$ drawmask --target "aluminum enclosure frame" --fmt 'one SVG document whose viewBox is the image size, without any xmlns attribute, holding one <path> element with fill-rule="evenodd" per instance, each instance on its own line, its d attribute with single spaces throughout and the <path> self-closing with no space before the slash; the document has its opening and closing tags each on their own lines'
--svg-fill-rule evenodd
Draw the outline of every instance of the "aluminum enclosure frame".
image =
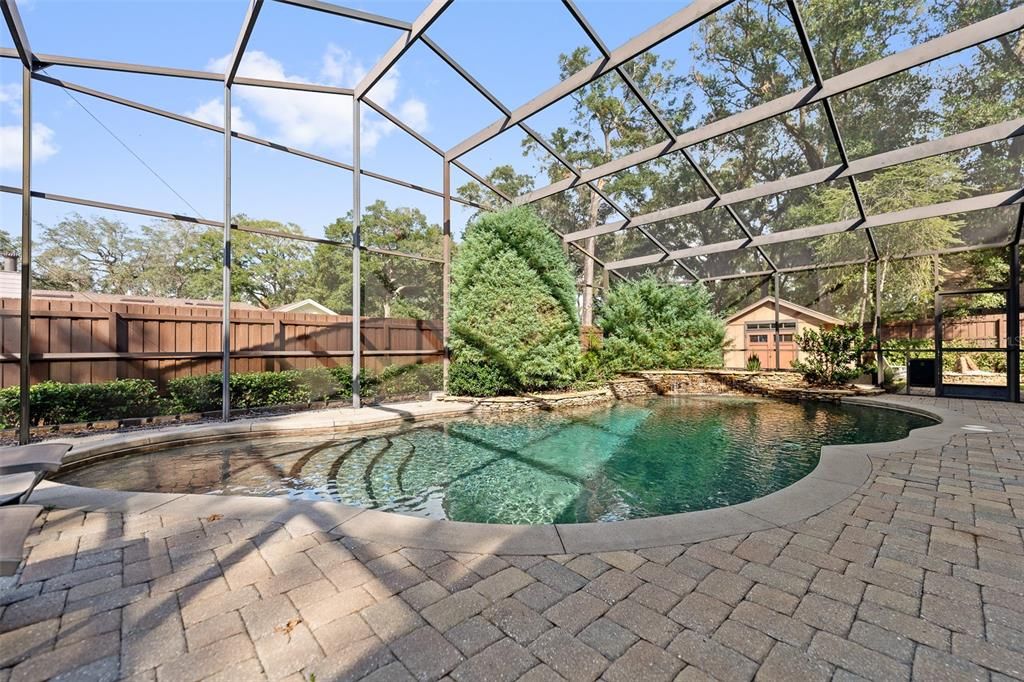
<svg viewBox="0 0 1024 682">
<path fill-rule="evenodd" d="M 596 47 L 600 58 L 514 110 L 506 106 L 428 35 L 428 30 L 456 0 L 431 0 L 415 20 L 407 22 L 319 0 L 251 0 L 224 74 L 33 52 L 15 0 L 0 0 L 0 7 L 16 48 L 0 50 L 0 58 L 19 59 L 23 71 L 21 187 L 0 186 L 0 192 L 21 195 L 22 289 L 19 363 L 22 401 L 21 441 L 29 438 L 28 392 L 30 369 L 31 240 L 32 236 L 31 199 L 37 198 L 223 228 L 222 418 L 229 419 L 231 252 L 231 233 L 238 230 L 352 248 L 353 288 L 353 406 L 361 406 L 359 379 L 363 343 L 359 320 L 361 297 L 360 263 L 362 252 L 433 262 L 442 267 L 444 372 L 447 381 L 452 201 L 487 211 L 493 207 L 474 204 L 452 194 L 451 170 L 456 167 L 508 203 L 529 204 L 577 187 L 587 187 L 621 215 L 622 220 L 559 234 L 566 246 L 581 253 L 589 269 L 596 264 L 621 280 L 628 269 L 674 262 L 687 276 L 681 282 L 703 280 L 683 259 L 695 256 L 752 250 L 767 267 L 763 270 L 705 278 L 716 280 L 769 276 L 778 299 L 779 274 L 881 260 L 872 229 L 901 222 L 1024 203 L 1024 188 L 879 215 L 867 214 L 858 191 L 858 176 L 906 163 L 1024 135 L 1024 117 L 850 161 L 829 98 L 1024 28 L 1024 6 L 1015 8 L 828 79 L 822 78 L 796 0 L 786 1 L 814 85 L 686 132 L 675 131 L 624 68 L 626 63 L 731 4 L 734 0 L 695 0 L 617 48 L 610 49 L 572 0 L 561 0 L 566 11 Z M 49 84 L 223 135 L 224 217 L 219 221 L 38 191 L 31 184 L 32 81 Z M 231 222 L 231 139 L 242 140 L 352 172 L 352 234 L 349 242 L 287 234 L 235 225 Z M 249 38 L 267 1 L 393 29 L 399 34 L 390 48 L 353 88 L 247 78 L 238 74 Z M 693 146 L 813 103 L 822 104 L 841 163 L 722 194 L 688 151 Z M 655 145 L 588 169 L 577 169 L 526 123 L 527 119 L 608 73 L 616 73 L 668 138 L 668 143 Z M 501 113 L 503 117 L 445 151 L 370 98 L 372 89 L 418 41 L 427 47 Z M 231 129 L 231 95 L 233 85 L 313 92 L 349 98 L 353 112 L 352 164 L 348 164 Z M 365 246 L 360 240 L 361 178 L 367 176 L 443 199 L 442 259 Z M 44 74 L 50 65 L 219 82 L 223 84 L 224 126 L 217 126 Z M 859 215 L 852 220 L 755 235 L 732 207 L 740 202 L 840 179 L 848 181 Z M 679 151 L 709 191 L 712 197 L 642 215 L 629 215 L 599 187 L 604 177 Z M 515 126 L 563 164 L 571 177 L 514 197 L 508 196 L 460 160 L 463 155 Z M 443 190 L 438 191 L 362 168 L 360 138 L 361 105 L 365 105 L 439 156 Z M 872 258 L 844 263 L 783 268 L 772 261 L 762 247 L 826 235 L 862 231 L 870 246 Z M 744 237 L 670 250 L 644 226 L 723 207 Z M 635 228 L 654 248 L 651 254 L 605 263 L 595 252 L 595 237 Z M 1017 227 L 1009 240 L 902 255 L 906 258 L 988 248 L 1008 248 L 1018 255 L 1024 211 L 1021 205 Z M 1019 337 L 1010 352 L 1020 354 Z"/>
</svg>

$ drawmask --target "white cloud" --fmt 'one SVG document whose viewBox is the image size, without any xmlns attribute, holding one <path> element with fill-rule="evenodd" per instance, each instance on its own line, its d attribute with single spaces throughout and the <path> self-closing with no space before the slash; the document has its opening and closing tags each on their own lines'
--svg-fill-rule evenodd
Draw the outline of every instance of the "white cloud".
<svg viewBox="0 0 1024 682">
<path fill-rule="evenodd" d="M 188 117 L 219 126 L 223 126 L 224 112 L 224 103 L 222 98 L 216 98 L 200 104 L 195 110 L 185 113 Z M 257 132 L 254 124 L 248 120 L 240 107 L 232 105 L 231 114 L 231 127 L 233 131 L 253 135 Z"/>
<path fill-rule="evenodd" d="M 270 125 L 272 131 L 266 134 L 271 140 L 299 148 L 324 147 L 337 150 L 351 148 L 352 126 L 350 99 L 330 94 L 239 86 L 235 91 L 235 97 L 253 114 Z M 412 98 L 399 102 L 399 74 L 394 69 L 370 91 L 376 104 L 399 112 L 399 116 L 415 129 L 422 132 L 428 126 L 428 112 L 425 103 Z M 350 86 L 360 80 L 368 70 L 346 50 L 333 44 L 328 46 L 322 58 L 319 81 L 327 85 Z M 238 72 L 240 76 L 272 80 L 308 83 L 307 79 L 286 73 L 282 63 L 264 52 L 255 50 L 245 53 Z M 391 124 L 382 120 L 370 119 L 363 122 L 361 141 L 364 150 L 371 151 L 382 138 L 395 130 Z M 229 56 L 210 61 L 208 68 L 213 71 L 224 72 Z M 205 113 L 212 116 L 215 100 L 203 104 L 193 114 Z M 245 113 L 233 106 L 232 116 L 246 122 Z"/>
<path fill-rule="evenodd" d="M 15 83 L 10 83 L 8 84 L 0 84 L 0 104 L 5 104 L 14 107 L 20 106 L 21 98 L 21 87 Z"/>
<path fill-rule="evenodd" d="M 8 170 L 19 168 L 21 164 L 22 144 L 22 133 L 20 125 L 0 126 L 0 169 Z M 37 122 L 32 125 L 32 155 L 34 163 L 40 163 L 50 158 L 58 152 L 59 148 L 55 142 L 55 132 L 45 125 Z"/>
<path fill-rule="evenodd" d="M 20 169 L 22 149 L 21 108 L 22 94 L 20 85 L 14 83 L 0 84 L 0 106 L 8 111 L 15 122 L 11 125 L 0 126 L 0 170 Z M 39 121 L 32 124 L 32 157 L 34 163 L 41 163 L 55 155 L 60 150 L 55 140 L 55 131 Z"/>
<path fill-rule="evenodd" d="M 422 101 L 415 99 L 409 99 L 402 103 L 398 114 L 399 118 L 413 129 L 422 134 L 428 129 L 428 118 L 426 105 Z"/>
<path fill-rule="evenodd" d="M 321 75 L 327 84 L 335 85 L 341 87 L 346 83 L 350 85 L 359 82 L 366 73 L 366 69 L 360 64 L 355 63 L 352 58 L 351 53 L 333 44 L 329 44 L 322 58 Z"/>
</svg>

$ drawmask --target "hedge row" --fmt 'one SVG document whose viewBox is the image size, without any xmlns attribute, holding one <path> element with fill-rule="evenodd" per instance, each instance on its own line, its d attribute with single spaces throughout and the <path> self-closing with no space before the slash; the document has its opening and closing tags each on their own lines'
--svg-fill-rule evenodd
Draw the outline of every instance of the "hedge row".
<svg viewBox="0 0 1024 682">
<path fill-rule="evenodd" d="M 162 401 L 153 382 L 139 379 L 124 379 L 94 384 L 72 384 L 49 381 L 33 385 L 30 390 L 30 412 L 32 424 L 55 424 L 89 422 L 100 420 L 150 416 L 161 412 Z M 20 420 L 20 387 L 14 386 L 0 390 L 0 418 L 3 428 L 12 428 L 17 426 Z"/>
<path fill-rule="evenodd" d="M 212 411 L 221 409 L 221 374 L 180 377 L 168 382 L 167 396 L 159 395 L 154 381 L 138 379 L 125 379 L 93 384 L 72 384 L 48 381 L 33 385 L 30 390 L 31 423 L 48 425 L 90 422 L 114 419 Z M 231 375 L 229 387 L 232 407 L 246 409 L 347 398 L 351 396 L 351 370 L 346 367 L 237 374 Z M 377 373 L 364 372 L 361 378 L 361 393 L 367 401 L 386 398 L 410 397 L 441 388 L 441 363 L 428 364 L 392 365 Z M 0 389 L 0 428 L 18 427 L 20 416 L 19 386 Z"/>
</svg>

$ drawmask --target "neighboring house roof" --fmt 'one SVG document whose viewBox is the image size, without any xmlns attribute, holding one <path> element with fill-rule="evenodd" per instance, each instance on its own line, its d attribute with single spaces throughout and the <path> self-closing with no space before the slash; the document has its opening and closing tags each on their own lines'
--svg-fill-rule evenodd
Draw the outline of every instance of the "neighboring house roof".
<svg viewBox="0 0 1024 682">
<path fill-rule="evenodd" d="M 284 312 L 312 312 L 327 315 L 331 315 L 335 316 L 339 314 L 332 310 L 312 299 L 307 299 L 274 308 L 275 311 Z M 307 309 L 312 308 L 312 310 Z"/>
<path fill-rule="evenodd" d="M 73 291 L 32 289 L 32 300 L 48 300 L 82 302 L 88 302 L 98 304 L 119 304 L 173 306 L 189 306 L 211 308 L 221 308 L 223 304 L 219 300 L 161 297 L 157 296 L 106 294 L 84 291 Z M 0 272 L 0 298 L 20 298 L 20 272 Z M 263 310 L 259 306 L 232 300 L 231 307 L 237 310 Z"/>
<path fill-rule="evenodd" d="M 847 324 L 846 321 L 829 315 L 791 302 L 784 299 L 779 299 L 779 306 L 799 313 L 803 315 L 817 319 L 826 324 L 841 325 Z M 763 298 L 731 315 L 724 321 L 728 324 L 754 310 L 767 304 L 774 308 L 775 302 L 774 297 L 769 296 Z"/>
</svg>

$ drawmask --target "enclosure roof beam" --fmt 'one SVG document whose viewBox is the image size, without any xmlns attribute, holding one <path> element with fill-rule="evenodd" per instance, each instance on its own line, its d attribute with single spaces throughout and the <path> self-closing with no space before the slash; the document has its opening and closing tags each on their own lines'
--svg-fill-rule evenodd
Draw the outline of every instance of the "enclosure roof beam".
<svg viewBox="0 0 1024 682">
<path fill-rule="evenodd" d="M 26 68 L 32 71 L 37 67 L 36 58 L 32 52 L 28 37 L 19 13 L 15 0 L 0 0 L 0 6 L 10 33 L 15 44 L 15 50 L 18 57 Z"/>
<path fill-rule="evenodd" d="M 401 30 L 409 31 L 412 25 L 407 22 L 376 14 L 317 0 L 276 0 L 280 3 L 313 10 L 320 12 L 373 24 Z"/>
<path fill-rule="evenodd" d="M 945 255 L 959 253 L 1006 248 L 1009 244 L 1007 241 L 997 242 L 921 251 L 896 255 L 885 256 L 881 260 L 890 261 L 900 261 L 916 258 Z M 824 264 L 814 264 L 781 268 L 778 274 L 789 274 L 812 271 L 823 271 L 874 262 L 874 258 L 865 258 Z M 774 274 L 770 271 L 759 271 L 748 273 L 736 273 L 727 275 L 704 278 L 704 281 L 724 281 L 768 276 Z"/>
<path fill-rule="evenodd" d="M 432 0 L 426 9 L 414 20 L 406 34 L 397 40 L 354 88 L 355 97 L 360 100 L 395 64 L 402 57 L 454 0 Z"/>
<path fill-rule="evenodd" d="M 614 70 L 626 84 L 629 89 L 647 111 L 655 120 L 664 133 L 673 140 L 676 135 L 674 129 L 664 117 L 659 109 L 647 98 L 633 78 L 620 64 Z M 573 0 L 562 0 L 564 5 L 579 26 L 598 49 L 606 60 L 610 57 L 610 51 L 604 41 Z"/>
<path fill-rule="evenodd" d="M 607 268 L 604 261 L 603 261 L 582 246 L 573 242 L 566 242 L 572 247 L 601 267 L 621 281 L 626 281 L 626 277 L 617 271 Z"/>
<path fill-rule="evenodd" d="M 442 158 L 445 154 L 443 150 L 382 106 L 376 103 L 367 96 L 363 96 L 362 101 L 379 114 Z M 511 198 L 496 188 L 488 181 L 458 161 L 453 162 L 453 164 L 489 189 L 507 202 L 512 202 Z M 476 207 L 487 210 L 492 208 L 471 204 Z M 453 196 L 454 201 L 469 204 Z"/>
<path fill-rule="evenodd" d="M 667 258 L 674 259 L 729 252 L 760 246 L 787 243 L 841 233 L 848 233 L 872 227 L 878 227 L 1019 204 L 1024 202 L 1024 189 L 995 193 L 870 216 L 865 221 L 857 218 L 756 236 L 751 239 L 741 239 L 714 243 L 677 250 L 670 253 Z M 654 254 L 608 263 L 609 268 L 616 269 L 663 262 L 667 257 Z"/>
<path fill-rule="evenodd" d="M 588 83 L 611 71 L 732 2 L 734 0 L 693 0 L 689 5 L 613 50 L 608 58 L 598 59 L 513 111 L 507 119 L 499 120 L 470 136 L 449 150 L 447 155 L 448 159 L 455 159 L 470 151 L 529 117 L 539 112 Z"/>
<path fill-rule="evenodd" d="M 128 206 L 33 190 L 30 196 L 40 199 L 88 207 L 121 212 L 176 221 L 219 227 L 223 227 L 223 221 L 215 221 L 187 215 Z M 22 188 L 5 185 L 0 185 L 0 192 L 12 194 L 20 194 Z"/>
<path fill-rule="evenodd" d="M 475 78 L 459 63 L 438 45 L 432 38 L 424 34 L 421 38 L 422 42 L 442 60 L 448 67 L 452 69 L 492 105 L 507 117 L 511 111 L 480 82 Z"/>
<path fill-rule="evenodd" d="M 353 93 L 351 88 L 336 87 L 312 83 L 307 83 L 288 81 L 280 81 L 238 76 L 234 80 L 234 85 L 280 89 L 284 90 L 310 92 L 314 93 L 339 95 L 352 97 Z"/>
<path fill-rule="evenodd" d="M 310 236 L 306 235 L 233 224 L 232 228 L 242 232 L 307 242 L 351 248 L 351 242 Z M 361 245 L 361 250 L 381 255 L 398 257 L 440 264 L 444 263 L 442 259 L 401 251 Z"/>
<path fill-rule="evenodd" d="M 444 151 L 398 118 L 384 107 L 377 104 L 367 96 L 363 96 L 362 101 L 364 103 L 404 132 L 418 141 L 436 154 L 442 157 L 444 156 Z"/>
<path fill-rule="evenodd" d="M 421 134 L 412 128 L 384 107 L 371 100 L 368 96 L 364 96 L 361 101 L 399 128 L 439 156 L 444 157 L 444 151 Z M 507 201 L 511 202 L 511 199 L 492 186 L 489 182 L 479 176 L 460 162 L 453 162 L 456 166 L 486 186 Z M 492 210 L 492 207 L 484 206 L 453 196 L 452 200 L 458 203 L 484 210 Z M 438 193 L 434 190 L 424 189 L 417 186 L 413 188 L 443 197 L 443 193 Z"/>
<path fill-rule="evenodd" d="M 677 138 L 677 134 L 658 108 L 641 90 L 633 78 L 622 66 L 617 66 L 615 71 L 644 108 L 655 120 L 664 133 L 674 142 Z M 606 44 L 581 11 L 572 0 L 563 0 L 563 4 L 581 28 L 595 44 L 606 59 L 611 56 Z M 716 199 L 721 199 L 720 192 L 710 179 L 695 162 L 691 155 L 683 150 L 687 161 Z M 727 209 L 734 223 L 748 237 L 752 236 L 748 226 L 731 207 Z M 640 229 L 641 233 L 667 255 L 668 250 L 646 229 Z M 776 266 L 763 250 L 757 249 L 758 256 L 774 270 Z M 696 274 L 682 263 L 678 262 L 679 266 L 696 279 L 700 279 Z M 629 216 L 621 210 L 616 208 L 621 215 L 629 222 Z"/>
<path fill-rule="evenodd" d="M 506 116 L 510 115 L 510 110 L 504 103 L 473 76 L 431 38 L 424 34 L 420 40 L 429 48 L 444 62 L 493 106 Z M 524 123 L 518 126 L 527 135 L 540 145 L 574 175 L 578 177 L 579 173 L 568 160 L 555 149 L 538 133 Z M 461 169 L 465 167 L 455 160 L 451 162 Z M 623 213 L 623 217 L 627 216 Z"/>
<path fill-rule="evenodd" d="M 134 109 L 222 134 L 224 129 L 220 126 L 148 105 L 61 79 L 50 76 L 38 72 L 32 75 L 34 80 L 79 93 L 128 107 Z"/>
<path fill-rule="evenodd" d="M 721 204 L 722 195 L 711 179 L 696 162 L 688 150 L 683 148 L 682 152 L 688 164 L 701 180 L 707 189 L 712 192 L 712 198 L 716 207 Z M 730 217 L 747 239 L 754 237 L 749 228 L 732 206 L 727 204 L 724 207 Z M 774 271 L 778 271 L 777 267 L 764 250 L 759 247 L 755 249 L 758 256 Z"/>
<path fill-rule="evenodd" d="M 812 46 L 806 32 L 804 23 L 796 0 L 786 0 L 803 51 L 815 83 L 819 89 L 823 87 L 824 83 Z M 842 135 L 838 125 L 830 99 L 825 98 L 822 102 L 828 124 L 843 166 L 848 167 L 849 161 Z M 858 212 L 862 220 L 866 220 L 867 215 L 855 176 L 848 176 L 848 183 Z M 879 260 L 879 252 L 872 231 L 868 228 L 865 232 L 875 261 Z"/>
<path fill-rule="evenodd" d="M 423 35 L 421 39 L 440 59 L 452 69 L 493 106 L 508 117 L 511 111 L 494 95 L 453 58 L 428 36 Z M 524 133 L 544 149 L 574 176 L 579 177 L 580 171 L 540 134 L 521 121 L 518 126 Z M 628 219 L 628 215 L 619 208 L 593 184 L 588 183 L 589 187 L 608 202 L 624 218 Z M 603 262 L 588 250 L 578 245 L 573 245 L 579 252 L 603 267 Z M 448 162 L 458 164 L 458 168 L 464 168 L 456 159 Z M 485 186 L 491 188 L 490 183 L 484 182 Z M 553 231 L 561 237 L 562 235 L 552 228 Z M 652 244 L 658 244 L 648 237 Z M 473 175 L 482 180 L 479 176 Z"/>
<path fill-rule="evenodd" d="M 228 62 L 224 77 L 224 83 L 228 88 L 233 84 L 250 38 L 263 5 L 264 0 L 250 0 L 237 41 Z"/>
<path fill-rule="evenodd" d="M 516 203 L 529 203 L 550 196 L 582 182 L 589 182 L 601 177 L 622 171 L 639 164 L 738 130 L 745 127 L 849 91 L 1020 29 L 1024 24 L 1024 5 L 838 75 L 824 81 L 822 87 L 810 86 L 679 135 L 675 143 L 654 145 L 584 171 L 579 179 L 562 180 L 518 197 Z"/>
<path fill-rule="evenodd" d="M 576 240 L 599 234 L 611 233 L 627 227 L 643 225 L 697 213 L 721 206 L 726 206 L 821 183 L 876 171 L 906 163 L 1024 135 L 1024 117 L 939 139 L 920 143 L 906 147 L 850 161 L 848 165 L 839 164 L 738 190 L 723 194 L 720 200 L 706 198 L 632 217 L 630 221 L 622 221 L 598 226 L 592 229 L 566 233 L 564 239 Z"/>
<path fill-rule="evenodd" d="M 496 186 L 487 179 L 466 166 L 461 162 L 457 160 L 450 163 L 458 168 L 502 199 L 508 203 L 512 203 L 512 197 Z"/>
<path fill-rule="evenodd" d="M 31 197 L 57 202 L 168 220 L 215 227 L 223 227 L 223 222 L 193 216 L 124 205 L 38 191 L 31 191 Z M 231 228 L 239 231 L 308 242 L 349 247 L 351 246 L 349 242 L 321 238 L 300 234 L 290 233 L 245 226 L 232 223 Z M 437 263 L 442 263 L 441 259 L 401 251 L 363 246 L 364 250 L 379 254 Z M 0 185 L 0 193 L 20 194 L 22 188 L 4 185 Z"/>
<path fill-rule="evenodd" d="M 428 35 L 422 35 L 422 42 L 493 106 L 506 116 L 510 116 L 510 109 L 433 40 Z M 524 123 L 517 126 L 528 136 L 541 146 L 575 176 L 579 177 L 579 172 L 556 150 L 538 133 Z M 497 191 L 492 186 L 474 173 L 470 174 L 493 191 Z M 466 172 L 466 167 L 457 160 L 453 160 L 452 163 Z M 510 201 L 512 200 L 501 192 L 499 195 Z M 622 216 L 626 218 L 626 214 L 620 212 Z"/>
<path fill-rule="evenodd" d="M 166 118 L 211 131 L 223 134 L 223 127 L 164 110 L 73 83 L 37 73 L 32 76 L 36 80 Z M 251 135 L 232 130 L 232 137 L 351 172 L 353 169 L 352 165 Z M 361 169 L 361 174 L 370 177 L 435 196 L 442 197 L 442 192 L 369 170 Z M 453 201 L 465 205 L 486 210 L 488 208 L 461 198 L 453 197 Z"/>
<path fill-rule="evenodd" d="M 213 72 L 144 65 L 46 54 L 35 54 L 38 68 L 45 68 L 51 66 L 61 66 L 169 77 L 173 77 L 216 82 L 223 82 L 225 75 Z M 252 78 L 239 76 L 234 79 L 234 84 L 239 85 L 350 96 L 354 93 L 351 88 L 345 88 L 309 83 Z M 16 50 L 9 48 L 0 48 L 0 58 L 18 58 Z"/>
</svg>

